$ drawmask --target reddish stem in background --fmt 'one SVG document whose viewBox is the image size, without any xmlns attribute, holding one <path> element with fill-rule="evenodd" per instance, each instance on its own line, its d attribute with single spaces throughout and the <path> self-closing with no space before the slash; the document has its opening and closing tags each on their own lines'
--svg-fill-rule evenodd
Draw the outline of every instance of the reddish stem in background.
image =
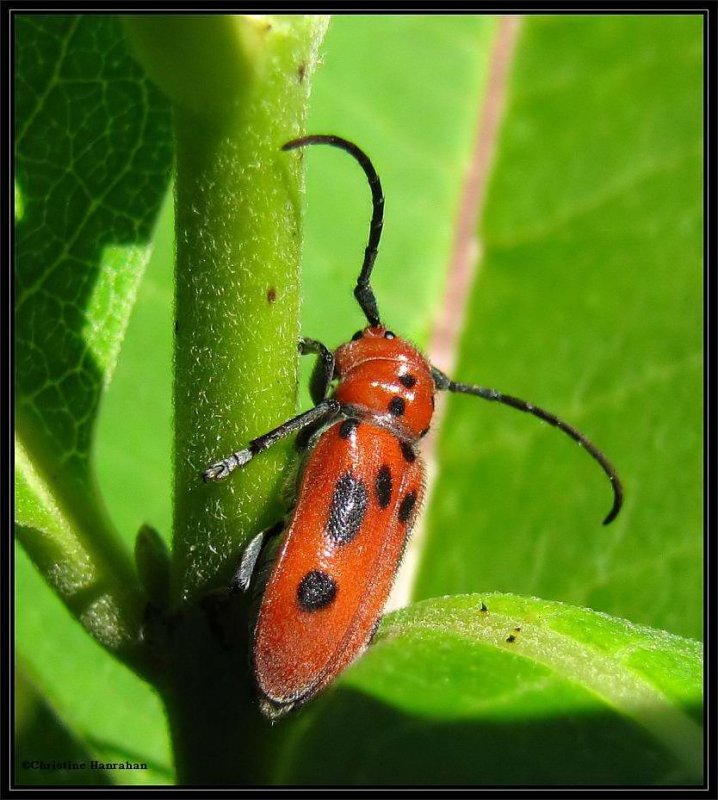
<svg viewBox="0 0 718 800">
<path fill-rule="evenodd" d="M 469 295 L 481 249 L 477 231 L 477 221 L 482 208 L 504 107 L 507 81 L 521 18 L 517 16 L 502 16 L 500 21 L 491 61 L 484 102 L 479 112 L 474 152 L 464 184 L 460 206 L 442 310 L 431 339 L 428 350 L 429 360 L 442 370 L 451 374 L 455 365 L 457 346 L 465 315 L 466 300 Z"/>
</svg>

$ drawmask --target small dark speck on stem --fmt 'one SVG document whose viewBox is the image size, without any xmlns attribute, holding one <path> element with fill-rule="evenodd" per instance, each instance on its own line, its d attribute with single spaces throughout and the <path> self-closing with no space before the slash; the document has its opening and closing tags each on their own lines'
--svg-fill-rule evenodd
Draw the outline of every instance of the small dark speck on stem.
<svg viewBox="0 0 718 800">
<path fill-rule="evenodd" d="M 277 291 L 275 287 L 270 287 L 267 292 L 267 300 L 270 304 L 274 303 L 277 297 Z"/>
<path fill-rule="evenodd" d="M 301 62 L 298 67 L 297 71 L 297 75 L 300 83 L 304 80 L 306 72 L 306 62 Z"/>
</svg>

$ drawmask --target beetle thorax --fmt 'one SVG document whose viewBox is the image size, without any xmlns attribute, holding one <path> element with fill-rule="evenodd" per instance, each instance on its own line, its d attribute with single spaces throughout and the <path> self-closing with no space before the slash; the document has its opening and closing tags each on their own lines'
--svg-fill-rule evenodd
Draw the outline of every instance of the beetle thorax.
<svg viewBox="0 0 718 800">
<path fill-rule="evenodd" d="M 424 356 L 409 343 L 382 327 L 366 328 L 350 342 L 336 349 L 336 376 L 339 381 L 334 397 L 344 406 L 349 406 L 376 423 L 400 431 L 407 440 L 416 441 L 428 431 L 434 407 L 434 384 L 429 365 Z"/>
</svg>

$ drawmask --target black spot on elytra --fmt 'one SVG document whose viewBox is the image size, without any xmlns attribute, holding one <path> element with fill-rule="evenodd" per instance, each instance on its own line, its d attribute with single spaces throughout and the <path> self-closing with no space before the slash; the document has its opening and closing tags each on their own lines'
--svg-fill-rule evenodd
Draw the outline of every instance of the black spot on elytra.
<svg viewBox="0 0 718 800">
<path fill-rule="evenodd" d="M 332 603 L 336 596 L 337 590 L 337 583 L 328 573 L 318 570 L 312 570 L 303 577 L 297 588 L 297 599 L 302 609 L 306 611 L 315 611 L 325 607 Z"/>
<path fill-rule="evenodd" d="M 388 465 L 384 464 L 378 471 L 375 484 L 375 489 L 378 502 L 381 508 L 386 509 L 391 502 L 392 488 L 392 480 L 391 471 Z"/>
<path fill-rule="evenodd" d="M 342 545 L 351 541 L 358 533 L 366 513 L 368 502 L 368 494 L 365 483 L 348 471 L 341 476 L 334 487 L 325 535 L 334 543 Z"/>
<path fill-rule="evenodd" d="M 400 441 L 400 446 L 404 459 L 409 463 L 413 463 L 416 459 L 416 454 L 411 444 L 405 441 Z"/>
<path fill-rule="evenodd" d="M 398 514 L 399 520 L 403 523 L 407 523 L 411 516 L 416 503 L 416 492 L 411 491 L 403 498 L 399 507 Z"/>
<path fill-rule="evenodd" d="M 399 381 L 407 388 L 413 388 L 416 384 L 416 377 L 410 374 L 406 374 L 399 376 Z"/>
<path fill-rule="evenodd" d="M 342 422 L 339 428 L 339 434 L 340 438 L 344 439 L 348 439 L 354 429 L 359 426 L 359 420 L 352 418 L 348 418 Z"/>
<path fill-rule="evenodd" d="M 404 399 L 397 396 L 392 398 L 390 402 L 388 407 L 391 414 L 395 416 L 402 416 L 404 413 L 406 408 L 406 404 Z"/>
<path fill-rule="evenodd" d="M 363 336 L 363 332 L 364 331 L 360 330 L 356 332 L 355 332 L 352 337 L 352 341 L 356 341 L 362 338 Z"/>
</svg>

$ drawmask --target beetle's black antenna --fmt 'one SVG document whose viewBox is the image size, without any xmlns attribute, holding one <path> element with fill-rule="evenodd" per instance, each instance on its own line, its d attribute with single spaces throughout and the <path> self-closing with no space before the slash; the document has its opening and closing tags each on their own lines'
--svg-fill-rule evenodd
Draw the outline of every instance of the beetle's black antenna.
<svg viewBox="0 0 718 800">
<path fill-rule="evenodd" d="M 365 250 L 364 259 L 354 294 L 371 327 L 381 325 L 375 297 L 370 285 L 370 277 L 377 254 L 383 225 L 384 198 L 380 180 L 369 158 L 358 146 L 347 140 L 334 135 L 310 135 L 286 142 L 281 149 L 286 151 L 310 145 L 323 144 L 334 146 L 352 155 L 362 168 L 366 174 L 372 194 L 373 211 L 370 226 L 368 243 Z"/>
<path fill-rule="evenodd" d="M 600 465 L 610 480 L 614 495 L 613 505 L 608 514 L 603 521 L 604 526 L 610 524 L 617 516 L 622 506 L 623 500 L 623 487 L 616 470 L 604 454 L 579 431 L 550 412 L 518 398 L 501 393 L 494 389 L 489 389 L 479 386 L 454 382 L 438 369 L 432 366 L 432 374 L 437 389 L 458 393 L 470 394 L 491 401 L 502 403 L 515 409 L 529 413 L 557 428 L 566 434 L 584 448 Z"/>
</svg>

